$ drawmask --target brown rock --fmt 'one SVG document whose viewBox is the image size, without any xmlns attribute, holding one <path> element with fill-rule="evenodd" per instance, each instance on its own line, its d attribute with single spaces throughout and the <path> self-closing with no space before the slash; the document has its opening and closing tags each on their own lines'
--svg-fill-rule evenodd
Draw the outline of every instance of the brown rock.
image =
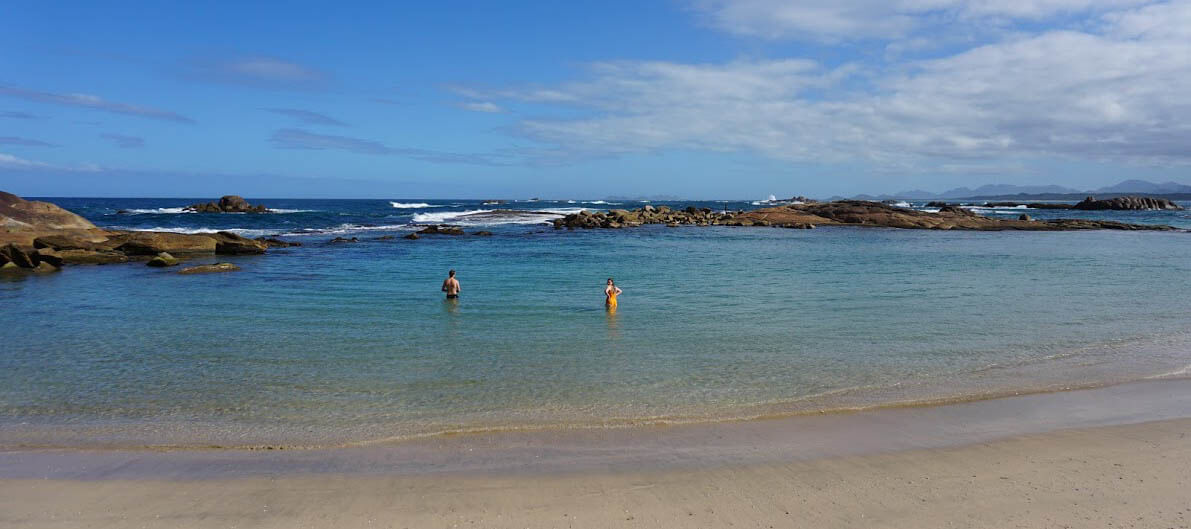
<svg viewBox="0 0 1191 529">
<path fill-rule="evenodd" d="M 159 253 L 166 252 L 176 255 L 211 254 L 216 253 L 217 242 L 214 237 L 206 235 L 195 235 L 160 232 L 128 232 L 112 238 L 116 244 L 115 249 L 127 255 L 155 255 Z"/>
<path fill-rule="evenodd" d="M 202 265 L 180 269 L 177 273 L 187 275 L 237 271 L 241 268 L 231 263 L 214 263 L 216 264 Z"/>
<path fill-rule="evenodd" d="M 69 264 L 105 264 L 122 263 L 126 262 L 130 259 L 124 253 L 108 250 L 90 250 L 77 249 L 73 250 L 62 250 L 56 252 L 63 262 Z"/>
<path fill-rule="evenodd" d="M 410 233 L 406 235 L 402 238 L 413 240 L 417 240 L 421 237 L 416 233 Z"/>
<path fill-rule="evenodd" d="M 215 253 L 220 254 L 229 255 L 263 254 L 269 246 L 264 242 L 243 237 L 232 232 L 221 231 L 214 234 L 208 235 L 216 240 L 216 246 Z"/>
<path fill-rule="evenodd" d="M 431 225 L 433 226 L 428 226 L 416 233 L 423 234 L 457 235 L 463 235 L 464 231 L 461 227 L 446 225 Z"/>
</svg>

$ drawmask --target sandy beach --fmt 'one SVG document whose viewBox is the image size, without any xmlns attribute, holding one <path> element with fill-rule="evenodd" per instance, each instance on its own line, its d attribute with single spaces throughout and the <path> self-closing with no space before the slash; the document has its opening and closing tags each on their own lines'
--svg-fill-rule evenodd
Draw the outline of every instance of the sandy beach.
<svg viewBox="0 0 1191 529">
<path fill-rule="evenodd" d="M 1053 426 L 1131 421 L 1122 414 L 1135 407 L 1135 417 L 1166 416 L 1185 408 L 1188 381 L 1164 381 L 945 406 L 633 432 L 592 442 L 592 435 L 559 435 L 535 445 L 526 434 L 443 440 L 411 445 L 279 456 L 275 453 L 95 451 L 5 452 L 0 461 L 0 527 L 17 527 L 824 527 L 1187 527 L 1191 522 L 1191 497 L 1186 494 L 1191 466 L 1191 418 L 1019 433 Z M 515 462 L 437 472 L 405 460 L 451 456 L 461 460 L 511 459 Z M 633 442 L 645 445 L 670 443 L 670 458 L 624 456 L 618 444 Z M 328 472 L 312 472 L 312 461 L 327 461 Z M 337 457 L 358 462 L 357 468 L 335 461 Z M 590 442 L 581 450 L 569 437 Z M 598 444 L 607 452 L 602 458 L 593 456 Z M 477 447 L 491 452 L 477 457 Z M 553 457 L 547 446 L 558 443 Z"/>
</svg>

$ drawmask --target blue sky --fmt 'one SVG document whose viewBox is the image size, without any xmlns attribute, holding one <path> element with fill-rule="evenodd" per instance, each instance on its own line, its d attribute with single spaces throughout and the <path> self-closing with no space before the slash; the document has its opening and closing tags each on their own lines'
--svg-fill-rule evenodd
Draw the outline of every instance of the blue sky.
<svg viewBox="0 0 1191 529">
<path fill-rule="evenodd" d="M 589 197 L 666 194 L 699 199 L 873 193 L 1004 183 L 1095 188 L 1129 178 L 1191 183 L 1191 3 L 1136 0 L 836 0 L 673 0 L 655 2 L 363 3 L 331 8 L 324 3 L 98 3 L 16 1 L 0 7 L 0 189 L 31 196 L 215 196 L 230 193 L 261 197 Z"/>
</svg>

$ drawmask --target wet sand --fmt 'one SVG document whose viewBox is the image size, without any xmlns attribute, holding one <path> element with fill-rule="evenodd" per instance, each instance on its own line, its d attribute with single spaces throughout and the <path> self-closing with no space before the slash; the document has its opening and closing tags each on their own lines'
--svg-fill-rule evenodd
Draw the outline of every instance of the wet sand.
<svg viewBox="0 0 1191 529">
<path fill-rule="evenodd" d="M 599 437 L 577 432 L 551 434 L 511 433 L 385 446 L 285 454 L 273 452 L 13 451 L 0 454 L 0 527 L 922 527 L 1188 527 L 1191 521 L 1191 381 L 1164 381 L 945 406 L 714 425 L 630 430 Z"/>
</svg>

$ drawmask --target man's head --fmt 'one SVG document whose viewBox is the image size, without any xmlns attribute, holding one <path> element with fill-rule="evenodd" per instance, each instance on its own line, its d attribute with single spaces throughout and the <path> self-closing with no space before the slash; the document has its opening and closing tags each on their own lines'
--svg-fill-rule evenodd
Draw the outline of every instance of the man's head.
<svg viewBox="0 0 1191 529">
<path fill-rule="evenodd" d="M 456 271 L 453 269 L 452 269 L 448 271 L 449 277 L 453 277 L 456 275 Z"/>
</svg>

